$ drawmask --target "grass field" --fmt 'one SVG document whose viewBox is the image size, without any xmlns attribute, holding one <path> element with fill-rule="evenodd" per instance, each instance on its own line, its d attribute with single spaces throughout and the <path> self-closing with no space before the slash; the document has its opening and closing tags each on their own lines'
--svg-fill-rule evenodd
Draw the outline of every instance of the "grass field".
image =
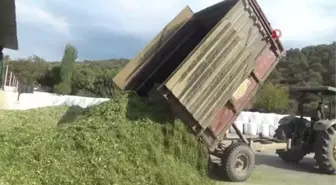
<svg viewBox="0 0 336 185">
<path fill-rule="evenodd" d="M 128 185 L 141 184 L 148 185 L 152 184 L 173 185 L 194 185 L 215 184 L 207 175 L 207 152 L 203 145 L 199 143 L 193 135 L 188 132 L 184 125 L 168 113 L 164 104 L 155 104 L 155 100 L 142 100 L 131 94 L 124 94 L 115 99 L 87 110 L 83 110 L 79 108 L 53 107 L 22 111 L 10 111 L 0 110 L 0 149 L 0 184 L 46 184 L 50 185 L 83 184 L 103 184 Z"/>
</svg>

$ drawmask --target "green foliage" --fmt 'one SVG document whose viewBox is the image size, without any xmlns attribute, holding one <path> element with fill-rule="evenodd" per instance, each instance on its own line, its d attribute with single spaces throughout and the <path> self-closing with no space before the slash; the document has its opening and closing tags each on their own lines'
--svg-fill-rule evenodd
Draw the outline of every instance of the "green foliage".
<svg viewBox="0 0 336 185">
<path fill-rule="evenodd" d="M 297 49 L 291 49 L 287 51 L 287 55 L 284 59 L 280 61 L 276 68 L 271 74 L 267 81 L 276 84 L 280 84 L 286 86 L 319 86 L 323 85 L 328 86 L 336 86 L 335 78 L 336 70 L 335 62 L 336 60 L 335 53 L 336 41 L 331 44 L 326 44 L 314 46 L 310 46 L 302 48 L 301 50 Z M 305 107 L 304 114 L 308 116 L 314 110 L 316 106 L 314 106 L 320 99 L 315 95 L 309 95 L 307 101 L 308 103 Z M 289 95 L 292 103 L 298 98 L 297 94 L 291 93 Z M 288 107 L 292 113 L 297 110 L 297 108 L 294 104 Z"/>
<path fill-rule="evenodd" d="M 71 44 L 67 44 L 65 49 L 63 57 L 61 62 L 60 71 L 60 82 L 54 88 L 54 89 L 56 93 L 65 94 L 69 94 L 71 91 L 71 86 L 72 82 L 73 74 L 75 70 L 75 62 L 77 58 L 77 52 L 76 48 L 72 45 Z"/>
<path fill-rule="evenodd" d="M 289 99 L 288 90 L 286 87 L 279 85 L 275 85 L 271 83 L 267 83 L 262 86 L 256 97 L 256 101 L 254 105 L 254 107 L 260 109 L 258 110 L 263 110 L 267 112 L 284 112 L 288 110 L 289 104 Z"/>
<path fill-rule="evenodd" d="M 11 60 L 9 55 L 4 55 L 4 61 L 6 62 Z"/>
<path fill-rule="evenodd" d="M 37 79 L 37 81 L 44 89 L 45 90 L 49 92 L 53 92 L 53 89 L 57 83 L 58 85 L 61 81 L 60 77 L 60 73 L 61 67 L 59 65 L 55 65 L 50 67 L 49 68 L 41 77 Z"/>
<path fill-rule="evenodd" d="M 61 82 L 63 82 L 67 84 L 71 84 L 72 76 L 73 72 L 75 69 L 75 62 L 77 58 L 77 51 L 75 47 L 70 44 L 67 44 L 65 49 L 63 57 L 61 63 L 61 68 L 60 72 Z"/>
<path fill-rule="evenodd" d="M 151 102 L 156 100 L 141 99 L 131 94 L 123 94 L 110 101 L 94 107 L 88 110 L 70 109 L 67 112 L 66 107 L 54 107 L 23 111 L 0 111 L 1 122 L 0 159 L 0 165 L 1 171 L 0 182 L 11 184 L 46 184 L 50 185 L 69 184 L 109 184 L 132 185 L 136 184 L 161 185 L 209 185 L 214 184 L 207 175 L 207 151 L 204 147 L 188 129 L 179 121 L 169 117 L 162 103 Z"/>
<path fill-rule="evenodd" d="M 72 45 L 68 44 L 65 49 L 65 50 L 62 62 L 46 62 L 43 58 L 36 56 L 28 57 L 27 59 L 11 60 L 9 56 L 5 56 L 5 65 L 9 65 L 9 70 L 12 71 L 21 83 L 30 84 L 34 84 L 44 91 L 62 94 L 68 94 L 95 97 L 113 97 L 115 89 L 112 79 L 117 73 L 129 60 L 123 59 L 117 59 L 94 61 L 75 62 L 77 55 L 77 51 Z M 69 82 L 58 85 L 64 80 Z M 65 88 L 65 92 L 61 90 Z M 63 87 L 67 84 L 68 87 Z"/>
<path fill-rule="evenodd" d="M 71 91 L 71 86 L 68 84 L 64 82 L 60 82 L 60 83 L 54 86 L 54 92 L 58 94 L 62 94 L 65 95 L 70 93 Z"/>
<path fill-rule="evenodd" d="M 28 84 L 38 84 L 38 79 L 45 74 L 48 69 L 49 65 L 45 60 L 37 56 L 33 56 L 26 59 L 21 59 L 14 61 L 9 60 L 5 61 L 5 65 L 9 65 L 9 70 L 13 72 L 13 73 L 21 83 Z"/>
<path fill-rule="evenodd" d="M 97 62 L 86 62 L 78 64 L 76 72 L 73 77 L 72 90 L 72 94 L 80 95 L 84 96 L 105 97 L 111 97 L 114 95 L 115 87 L 113 82 L 113 78 L 118 72 L 126 63 L 126 61 L 111 60 L 113 61 Z"/>
</svg>

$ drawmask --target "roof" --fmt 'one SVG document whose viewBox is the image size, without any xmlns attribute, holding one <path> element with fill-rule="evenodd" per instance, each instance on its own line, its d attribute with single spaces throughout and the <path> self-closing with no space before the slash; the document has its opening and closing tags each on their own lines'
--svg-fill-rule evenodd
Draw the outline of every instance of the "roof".
<svg viewBox="0 0 336 185">
<path fill-rule="evenodd" d="M 305 86 L 303 87 L 292 87 L 291 86 L 290 91 L 294 91 L 310 93 L 316 94 L 321 93 L 324 95 L 336 95 L 336 89 L 335 87 L 327 86 Z"/>
<path fill-rule="evenodd" d="M 17 29 L 16 22 L 15 4 L 15 0 L 3 0 L 1 1 L 0 2 L 0 23 L 1 27 L 0 32 L 0 45 L 5 48 L 16 50 L 18 49 Z"/>
</svg>

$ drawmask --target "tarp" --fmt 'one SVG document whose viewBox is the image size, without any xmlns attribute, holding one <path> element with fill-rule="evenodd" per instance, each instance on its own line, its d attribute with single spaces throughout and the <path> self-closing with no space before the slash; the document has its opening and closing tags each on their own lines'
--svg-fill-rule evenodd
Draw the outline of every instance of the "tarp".
<svg viewBox="0 0 336 185">
<path fill-rule="evenodd" d="M 18 49 L 17 29 L 16 20 L 15 4 L 15 0 L 1 0 L 0 3 L 0 45 L 4 47 L 5 48 L 16 50 Z"/>
</svg>

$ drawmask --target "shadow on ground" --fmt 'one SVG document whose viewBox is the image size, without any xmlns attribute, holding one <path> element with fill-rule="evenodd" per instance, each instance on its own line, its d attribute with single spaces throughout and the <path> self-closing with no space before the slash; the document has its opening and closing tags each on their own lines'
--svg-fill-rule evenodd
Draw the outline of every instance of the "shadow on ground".
<svg viewBox="0 0 336 185">
<path fill-rule="evenodd" d="M 315 174 L 321 174 L 318 170 L 315 165 L 315 160 L 311 157 L 305 157 L 303 160 L 296 164 L 294 163 L 289 163 L 285 162 L 281 159 L 275 154 L 265 153 L 256 153 L 255 156 L 255 166 L 257 169 L 253 169 L 257 171 L 258 167 L 265 166 L 269 167 L 269 170 L 273 170 L 271 169 L 274 168 L 286 170 L 296 172 L 301 172 Z M 208 162 L 208 176 L 212 179 L 216 181 L 227 181 L 227 180 L 223 175 L 223 173 L 222 168 L 217 165 L 213 162 L 214 161 L 209 159 Z M 220 159 L 216 159 L 218 163 L 218 161 Z"/>
<path fill-rule="evenodd" d="M 303 172 L 308 173 L 315 173 L 313 174 L 319 173 L 318 169 L 316 168 L 315 167 L 316 163 L 314 159 L 310 157 L 306 157 L 301 161 L 298 163 L 291 163 L 285 162 L 280 158 L 277 155 L 271 154 L 257 153 L 256 156 L 256 166 L 264 165 L 269 166 L 274 168 L 278 168 L 288 170 Z"/>
<path fill-rule="evenodd" d="M 84 114 L 87 109 L 82 108 L 78 106 L 72 106 L 68 108 L 68 109 L 62 117 L 58 122 L 58 125 L 65 124 L 73 122 L 76 118 Z"/>
</svg>

